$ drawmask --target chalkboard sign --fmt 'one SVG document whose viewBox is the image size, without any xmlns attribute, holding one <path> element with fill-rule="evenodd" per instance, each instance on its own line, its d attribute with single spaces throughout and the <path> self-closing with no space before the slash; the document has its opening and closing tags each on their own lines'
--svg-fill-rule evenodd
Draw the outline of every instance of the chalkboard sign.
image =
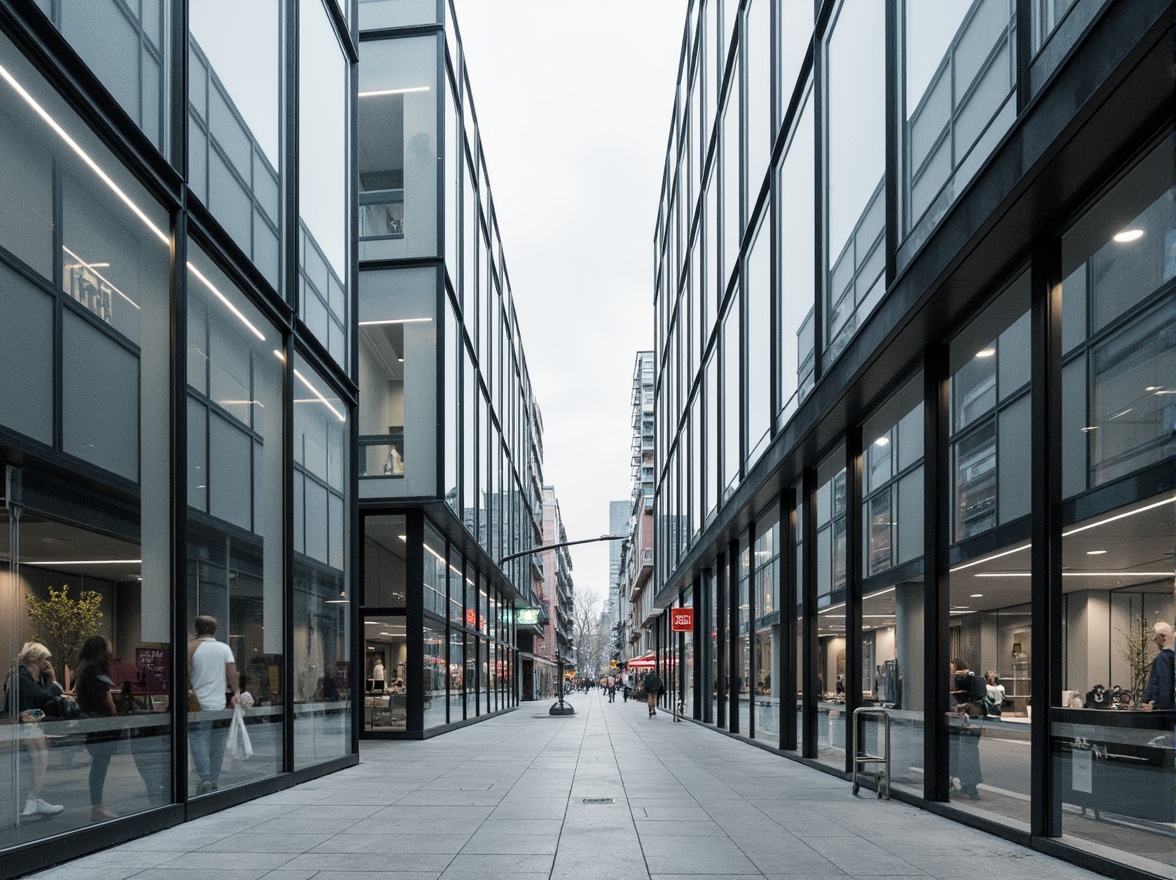
<svg viewBox="0 0 1176 880">
<path fill-rule="evenodd" d="M 162 646 L 141 646 L 136 648 L 135 661 L 139 674 L 139 682 L 134 688 L 135 695 L 170 695 L 170 647 Z"/>
<path fill-rule="evenodd" d="M 335 666 L 335 678 L 334 683 L 336 688 L 341 689 L 346 689 L 350 688 L 350 661 L 336 661 Z"/>
</svg>

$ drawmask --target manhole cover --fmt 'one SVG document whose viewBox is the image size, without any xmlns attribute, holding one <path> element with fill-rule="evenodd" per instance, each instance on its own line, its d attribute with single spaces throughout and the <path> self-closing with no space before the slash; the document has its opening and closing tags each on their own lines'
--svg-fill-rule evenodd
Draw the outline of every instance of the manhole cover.
<svg viewBox="0 0 1176 880">
<path fill-rule="evenodd" d="M 583 798 L 581 803 L 588 804 L 611 804 L 614 802 L 612 797 L 600 797 L 598 798 Z"/>
</svg>

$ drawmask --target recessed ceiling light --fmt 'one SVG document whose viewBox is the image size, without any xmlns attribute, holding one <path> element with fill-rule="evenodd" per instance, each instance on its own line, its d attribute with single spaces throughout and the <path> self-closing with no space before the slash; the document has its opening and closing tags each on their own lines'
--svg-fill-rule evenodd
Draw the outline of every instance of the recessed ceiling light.
<svg viewBox="0 0 1176 880">
<path fill-rule="evenodd" d="M 1144 230 L 1136 228 L 1123 230 L 1117 233 L 1113 237 L 1114 241 L 1120 243 L 1129 243 L 1137 240 L 1144 235 Z"/>
<path fill-rule="evenodd" d="M 883 447 L 889 444 L 889 437 L 883 436 L 875 440 L 873 444 Z"/>
<path fill-rule="evenodd" d="M 1090 550 L 1092 551 L 1087 551 L 1087 555 L 1102 555 L 1107 553 L 1109 551 L 1103 550 Z"/>
<path fill-rule="evenodd" d="M 981 358 L 986 358 L 994 356 L 996 352 L 995 348 L 989 346 L 977 352 L 976 357 Z"/>
<path fill-rule="evenodd" d="M 984 594 L 980 593 L 974 593 L 976 594 L 971 594 L 970 598 L 979 598 L 983 597 Z"/>
<path fill-rule="evenodd" d="M 1086 426 L 1081 429 L 1082 432 L 1085 433 L 1093 432 L 1098 430 L 1098 426 Z"/>
</svg>

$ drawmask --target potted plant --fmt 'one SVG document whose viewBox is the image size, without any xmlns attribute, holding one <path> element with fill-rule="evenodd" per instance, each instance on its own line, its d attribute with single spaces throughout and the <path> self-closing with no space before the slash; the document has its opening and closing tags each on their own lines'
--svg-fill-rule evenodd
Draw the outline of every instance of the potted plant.
<svg viewBox="0 0 1176 880">
<path fill-rule="evenodd" d="M 76 665 L 82 643 L 89 637 L 97 633 L 103 617 L 100 607 L 102 598 L 98 591 L 82 590 L 76 599 L 70 597 L 70 586 L 64 583 L 60 589 L 48 588 L 49 599 L 40 599 L 30 593 L 26 595 L 27 615 L 32 627 L 31 639 L 44 644 L 49 648 L 66 689 L 70 689 L 70 676 Z"/>
</svg>

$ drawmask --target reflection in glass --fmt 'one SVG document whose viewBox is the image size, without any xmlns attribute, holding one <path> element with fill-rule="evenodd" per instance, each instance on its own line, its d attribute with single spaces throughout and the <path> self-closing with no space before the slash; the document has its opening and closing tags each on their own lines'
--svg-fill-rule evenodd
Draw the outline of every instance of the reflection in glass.
<svg viewBox="0 0 1176 880">
<path fill-rule="evenodd" d="M 271 0 L 241 4 L 231 0 L 202 0 L 189 8 L 189 88 L 187 104 L 189 121 L 189 186 L 275 288 L 281 290 L 280 220 L 283 197 L 281 152 L 283 113 L 282 65 L 283 3 Z"/>
</svg>

